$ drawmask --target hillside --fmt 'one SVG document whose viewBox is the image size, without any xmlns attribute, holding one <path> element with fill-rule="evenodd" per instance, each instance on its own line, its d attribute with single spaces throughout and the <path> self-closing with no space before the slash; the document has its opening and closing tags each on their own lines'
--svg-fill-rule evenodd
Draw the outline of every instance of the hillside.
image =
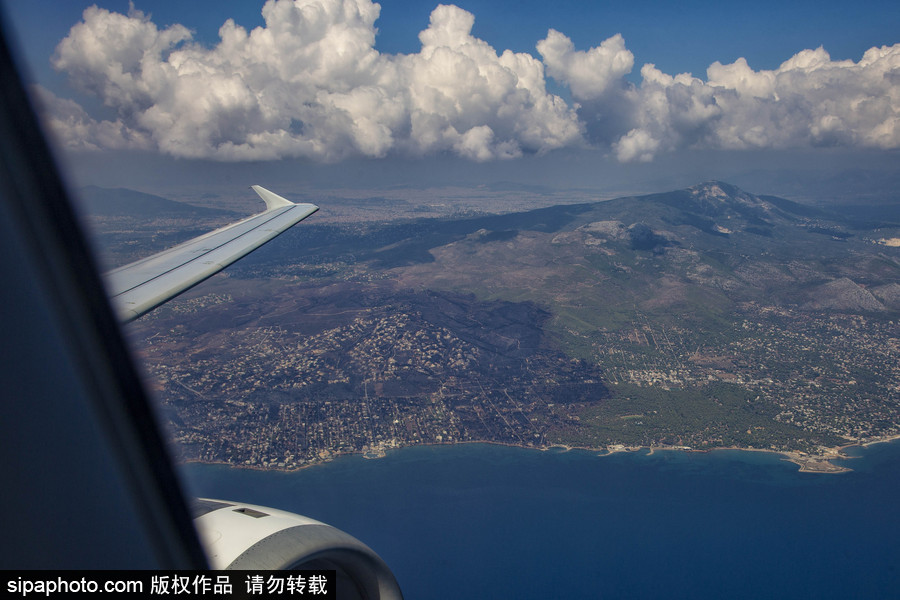
<svg viewBox="0 0 900 600">
<path fill-rule="evenodd" d="M 82 211 L 88 216 L 107 217 L 113 216 L 156 219 L 166 217 L 182 216 L 203 217 L 216 217 L 235 214 L 230 211 L 196 206 L 125 188 L 103 188 L 95 186 L 87 186 L 77 190 L 76 199 Z"/>
<path fill-rule="evenodd" d="M 675 192 L 461 219 L 423 219 L 384 224 L 306 225 L 296 228 L 185 299 L 159 310 L 135 326 L 153 373 L 159 378 L 168 412 L 193 458 L 266 465 L 296 466 L 328 454 L 410 444 L 484 440 L 527 445 L 748 447 L 820 453 L 821 448 L 900 434 L 900 327 L 897 302 L 900 277 L 900 231 L 887 222 L 872 230 L 832 213 L 778 198 L 757 196 L 718 181 Z M 249 427 L 273 444 L 248 447 L 241 432 Z"/>
</svg>

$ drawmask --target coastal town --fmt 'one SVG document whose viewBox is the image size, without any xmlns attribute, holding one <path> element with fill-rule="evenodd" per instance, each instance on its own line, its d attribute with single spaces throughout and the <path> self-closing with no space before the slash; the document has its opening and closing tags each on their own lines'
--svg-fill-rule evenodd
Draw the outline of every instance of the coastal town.
<svg viewBox="0 0 900 600">
<path fill-rule="evenodd" d="M 645 447 L 704 450 L 735 447 L 782 452 L 809 471 L 841 471 L 825 459 L 840 457 L 831 449 L 897 435 L 900 421 L 900 362 L 896 361 L 899 323 L 889 319 L 850 315 L 798 312 L 748 304 L 729 335 L 700 344 L 689 330 L 666 327 L 638 318 L 632 327 L 604 335 L 596 350 L 597 362 L 571 358 L 539 342 L 540 314 L 517 314 L 513 304 L 485 306 L 464 297 L 416 296 L 348 305 L 349 287 L 329 299 L 317 294 L 317 306 L 303 313 L 303 328 L 294 328 L 290 319 L 228 330 L 229 317 L 245 310 L 243 303 L 219 292 L 176 301 L 139 326 L 150 334 L 137 342 L 182 459 L 265 468 L 295 469 L 350 452 L 379 457 L 387 449 L 420 444 L 446 444 L 480 441 L 538 448 L 560 445 L 609 451 Z M 183 318 L 213 308 L 224 313 L 221 325 L 212 328 L 207 320 Z M 298 303 L 299 289 L 283 295 Z"/>
</svg>

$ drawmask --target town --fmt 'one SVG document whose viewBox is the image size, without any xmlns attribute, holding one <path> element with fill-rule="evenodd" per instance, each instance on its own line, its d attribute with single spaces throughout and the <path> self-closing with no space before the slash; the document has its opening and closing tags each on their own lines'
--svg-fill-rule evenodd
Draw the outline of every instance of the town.
<svg viewBox="0 0 900 600">
<path fill-rule="evenodd" d="M 886 317 L 806 312 L 746 303 L 731 329 L 713 336 L 653 322 L 647 315 L 637 314 L 631 327 L 603 334 L 593 361 L 570 358 L 539 339 L 540 313 L 519 314 L 512 303 L 483 306 L 468 297 L 394 296 L 391 303 L 373 299 L 351 308 L 346 307 L 348 288 L 331 299 L 319 297 L 316 310 L 303 313 L 304 327 L 297 329 L 286 318 L 276 325 L 256 322 L 231 331 L 225 325 L 212 329 L 204 319 L 185 319 L 185 314 L 215 306 L 227 316 L 247 309 L 228 295 L 213 293 L 175 302 L 142 324 L 138 344 L 182 459 L 291 470 L 348 452 L 379 456 L 387 449 L 411 445 L 482 441 L 541 448 L 556 445 L 608 448 L 619 446 L 736 447 L 821 453 L 822 449 L 900 434 L 899 323 Z M 316 320 L 329 324 L 313 334 Z"/>
</svg>

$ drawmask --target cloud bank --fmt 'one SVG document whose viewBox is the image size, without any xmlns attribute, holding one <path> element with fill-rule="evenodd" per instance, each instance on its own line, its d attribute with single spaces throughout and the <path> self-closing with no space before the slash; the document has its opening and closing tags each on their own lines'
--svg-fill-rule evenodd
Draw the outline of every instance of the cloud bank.
<svg viewBox="0 0 900 600">
<path fill-rule="evenodd" d="M 78 91 L 97 97 L 115 117 L 96 120 L 76 103 L 40 89 L 50 127 L 65 146 L 80 149 L 144 149 L 181 157 L 232 161 L 308 157 L 333 162 L 349 156 L 423 155 L 447 152 L 482 161 L 587 144 L 607 148 L 621 161 L 650 161 L 657 153 L 687 148 L 780 148 L 828 145 L 885 148 L 900 148 L 900 45 L 871 49 L 858 61 L 832 61 L 823 48 L 802 51 L 772 71 L 754 71 L 745 60 L 709 66 L 706 81 L 684 74 L 669 76 L 648 63 L 642 67 L 639 86 L 625 81 L 635 62 L 619 34 L 588 50 L 577 50 L 567 36 L 552 29 L 535 47 L 542 61 L 527 53 L 500 52 L 471 34 L 475 16 L 455 6 L 438 5 L 420 36 L 421 48 L 417 54 L 382 54 L 374 48 L 379 5 L 367 0 L 268 0 L 261 11 L 266 25 L 249 31 L 229 20 L 219 29 L 220 42 L 210 49 L 194 42 L 190 30 L 178 24 L 162 29 L 134 8 L 125 15 L 90 6 L 59 44 L 52 60 L 54 67 L 66 73 Z M 570 89 L 573 104 L 547 91 L 546 75 Z"/>
</svg>

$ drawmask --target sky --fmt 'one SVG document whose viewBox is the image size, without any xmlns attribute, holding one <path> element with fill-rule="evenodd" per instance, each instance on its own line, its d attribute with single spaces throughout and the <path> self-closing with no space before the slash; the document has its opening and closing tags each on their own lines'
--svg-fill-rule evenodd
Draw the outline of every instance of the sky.
<svg viewBox="0 0 900 600">
<path fill-rule="evenodd" d="M 383 181 L 385 185 L 408 182 L 445 184 L 455 177 L 484 183 L 494 177 L 535 184 L 599 186 L 676 171 L 707 179 L 735 171 L 834 168 L 846 165 L 888 170 L 900 163 L 900 14 L 893 2 L 672 2 L 474 1 L 450 5 L 402 0 L 377 4 L 367 0 L 172 1 L 168 0 L 79 2 L 52 0 L 12 0 L 3 4 L 28 67 L 32 90 L 44 108 L 45 123 L 85 183 L 107 183 L 117 178 L 102 166 L 116 163 L 115 173 L 139 178 L 142 163 L 179 177 L 216 177 L 233 172 L 300 173 Z"/>
</svg>

